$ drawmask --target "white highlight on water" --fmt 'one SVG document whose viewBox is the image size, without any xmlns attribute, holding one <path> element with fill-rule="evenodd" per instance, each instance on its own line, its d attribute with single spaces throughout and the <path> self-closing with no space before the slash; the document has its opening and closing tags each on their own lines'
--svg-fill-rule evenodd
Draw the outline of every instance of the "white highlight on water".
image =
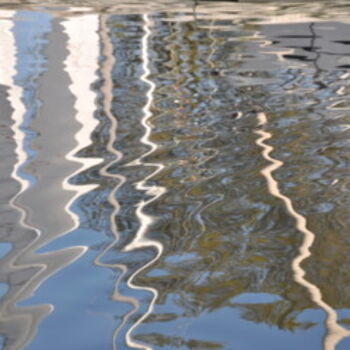
<svg viewBox="0 0 350 350">
<path fill-rule="evenodd" d="M 270 156 L 274 148 L 264 142 L 272 138 L 272 134 L 260 128 L 254 132 L 261 137 L 255 141 L 257 145 L 262 148 L 262 157 L 271 164 L 261 170 L 261 174 L 265 177 L 270 194 L 275 197 L 283 201 L 288 212 L 295 220 L 297 230 L 303 234 L 303 240 L 299 248 L 299 254 L 292 260 L 292 269 L 294 273 L 295 282 L 306 288 L 313 302 L 326 312 L 326 321 L 327 333 L 324 339 L 324 350 L 335 350 L 337 344 L 344 338 L 350 335 L 349 331 L 338 324 L 337 319 L 337 314 L 335 310 L 323 300 L 322 294 L 320 289 L 305 278 L 305 272 L 301 265 L 304 260 L 311 256 L 310 250 L 315 240 L 315 234 L 307 228 L 307 221 L 305 217 L 296 211 L 290 198 L 281 193 L 278 182 L 274 178 L 272 174 L 285 163 Z M 263 127 L 267 125 L 268 121 L 265 113 L 261 112 L 257 114 L 258 127 Z"/>
</svg>

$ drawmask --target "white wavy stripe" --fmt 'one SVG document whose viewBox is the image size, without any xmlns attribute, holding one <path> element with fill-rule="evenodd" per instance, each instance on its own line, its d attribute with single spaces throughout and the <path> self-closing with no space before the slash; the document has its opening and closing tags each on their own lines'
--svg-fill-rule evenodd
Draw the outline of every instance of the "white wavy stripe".
<svg viewBox="0 0 350 350">
<path fill-rule="evenodd" d="M 109 137 L 106 148 L 114 157 L 111 161 L 101 168 L 99 172 L 101 176 L 107 177 L 117 183 L 108 196 L 108 201 L 113 208 L 110 217 L 110 229 L 114 236 L 112 242 L 95 257 L 94 262 L 97 266 L 106 268 L 119 269 L 121 273 L 117 279 L 114 288 L 111 298 L 116 301 L 123 303 L 128 303 L 134 307 L 123 316 L 122 320 L 113 333 L 113 350 L 117 350 L 118 335 L 127 322 L 129 318 L 139 307 L 139 303 L 137 299 L 132 297 L 122 295 L 118 289 L 127 272 L 127 266 L 119 263 L 104 263 L 100 259 L 116 246 L 119 240 L 119 234 L 117 224 L 115 220 L 120 210 L 120 206 L 116 198 L 116 194 L 121 186 L 126 182 L 126 178 L 122 175 L 111 172 L 108 169 L 123 158 L 122 153 L 115 148 L 114 144 L 117 138 L 117 129 L 118 123 L 116 118 L 112 111 L 113 93 L 113 82 L 112 73 L 115 60 L 113 53 L 113 45 L 110 38 L 110 32 L 108 28 L 108 15 L 101 15 L 100 36 L 103 49 L 102 54 L 104 59 L 100 69 L 104 84 L 100 87 L 103 94 L 103 110 L 110 122 Z"/>
<path fill-rule="evenodd" d="M 81 158 L 76 156 L 77 152 L 92 144 L 91 134 L 98 125 L 98 120 L 93 116 L 96 109 L 96 93 L 91 90 L 91 84 L 95 82 L 98 78 L 97 73 L 99 66 L 100 41 L 98 33 L 99 27 L 99 18 L 97 14 L 86 14 L 78 16 L 67 18 L 62 24 L 68 37 L 68 44 L 67 46 L 69 53 L 65 61 L 65 69 L 69 75 L 71 80 L 71 84 L 69 88 L 76 100 L 74 106 L 76 110 L 75 118 L 81 124 L 81 128 L 75 136 L 78 145 L 65 156 L 70 161 L 81 163 L 81 167 L 67 178 L 63 183 L 63 189 L 76 192 L 75 194 L 67 204 L 65 208 L 74 221 L 77 228 L 79 224 L 79 219 L 77 215 L 71 211 L 70 207 L 75 200 L 82 195 L 96 188 L 98 184 L 82 185 L 77 186 L 69 183 L 69 180 L 79 173 L 102 162 L 103 158 Z"/>
<path fill-rule="evenodd" d="M 151 216 L 144 213 L 144 208 L 157 199 L 167 191 L 164 187 L 147 185 L 147 181 L 163 170 L 164 165 L 157 163 L 143 163 L 143 159 L 152 153 L 158 148 L 156 144 L 151 141 L 150 138 L 152 127 L 149 123 L 149 120 L 152 116 L 151 108 L 154 99 L 153 95 L 156 87 L 155 83 L 149 79 L 151 73 L 149 66 L 149 38 L 151 34 L 151 29 L 152 24 L 147 14 L 143 14 L 143 21 L 144 23 L 143 28 L 144 34 L 141 44 L 141 53 L 143 73 L 140 79 L 147 84 L 149 88 L 146 94 L 146 103 L 143 109 L 143 116 L 141 123 L 145 130 L 144 134 L 139 141 L 150 148 L 150 150 L 131 163 L 128 166 L 137 165 L 141 165 L 149 167 L 154 167 L 155 171 L 136 184 L 136 188 L 141 191 L 145 191 L 147 195 L 153 196 L 148 200 L 139 202 L 136 209 L 136 215 L 139 221 L 140 226 L 133 240 L 122 250 L 127 251 L 148 247 L 155 248 L 156 252 L 156 256 L 131 275 L 127 282 L 128 286 L 133 289 L 147 291 L 153 295 L 149 305 L 147 309 L 137 321 L 130 327 L 125 336 L 127 345 L 134 348 L 148 350 L 153 348 L 147 345 L 135 342 L 132 337 L 133 332 L 153 311 L 155 303 L 158 297 L 158 292 L 155 288 L 144 286 L 138 286 L 133 283 L 133 279 L 142 271 L 156 262 L 162 254 L 163 250 L 163 245 L 158 241 L 147 238 L 146 235 L 150 227 L 154 222 L 155 219 Z"/>
<path fill-rule="evenodd" d="M 18 263 L 18 259 L 24 256 L 38 241 L 41 234 L 40 230 L 30 225 L 26 221 L 27 213 L 21 206 L 16 203 L 21 194 L 29 187 L 30 182 L 20 175 L 20 169 L 27 160 L 28 156 L 24 146 L 25 134 L 21 129 L 24 121 L 24 117 L 26 109 L 22 101 L 23 93 L 23 89 L 15 83 L 17 60 L 17 53 L 15 36 L 12 31 L 16 11 L 0 10 L 0 83 L 8 88 L 8 100 L 13 110 L 11 116 L 14 122 L 12 126 L 13 136 L 16 145 L 15 148 L 17 159 L 12 172 L 10 176 L 20 184 L 20 190 L 10 199 L 10 205 L 20 212 L 20 224 L 24 227 L 36 232 L 36 237 L 30 244 L 23 249 L 12 254 L 11 258 L 4 262 L 2 268 L 6 271 L 11 271 L 22 270 L 26 268 L 38 268 L 37 272 L 12 294 L 8 294 L 1 304 L 0 311 L 2 326 L 16 325 L 20 331 L 7 347 L 12 350 L 19 350 L 33 338 L 37 329 L 37 325 L 43 317 L 53 311 L 54 307 L 50 304 L 25 307 L 18 307 L 16 302 L 30 297 L 43 281 L 51 275 L 59 268 L 63 266 L 62 264 L 56 268 L 44 263 L 40 263 L 34 259 L 25 263 Z M 66 264 L 75 261 L 84 251 L 85 247 L 71 247 L 66 251 L 67 259 Z M 51 261 L 56 254 L 61 254 L 62 251 L 52 253 L 44 253 L 40 255 L 40 259 L 44 259 L 50 255 Z M 4 336 L 8 335 L 5 330 Z"/>
<path fill-rule="evenodd" d="M 22 125 L 25 112 L 25 107 L 22 101 L 23 89 L 15 83 L 14 78 L 16 74 L 16 66 L 17 62 L 16 57 L 16 45 L 14 36 L 11 30 L 13 26 L 13 18 L 16 12 L 8 10 L 0 10 L 0 58 L 0 84 L 7 86 L 9 88 L 8 95 L 9 93 L 8 99 L 13 109 L 12 118 L 14 121 L 12 128 L 16 145 L 15 151 L 17 156 L 17 162 L 12 173 L 12 177 L 20 183 L 21 189 L 15 198 L 16 198 L 29 186 L 29 182 L 19 175 L 19 168 L 24 164 L 27 159 L 27 154 L 24 148 L 24 139 L 25 135 L 21 130 L 21 125 Z"/>
<path fill-rule="evenodd" d="M 274 158 L 270 155 L 274 148 L 264 142 L 271 138 L 273 134 L 261 129 L 254 132 L 261 137 L 256 140 L 256 144 L 262 148 L 262 157 L 271 164 L 261 170 L 261 174 L 265 177 L 269 191 L 271 195 L 282 200 L 288 212 L 295 220 L 297 229 L 303 236 L 303 240 L 299 248 L 299 254 L 292 260 L 292 269 L 294 273 L 294 278 L 296 282 L 307 290 L 313 302 L 326 312 L 326 321 L 327 333 L 324 340 L 324 350 L 335 350 L 337 344 L 344 338 L 350 335 L 349 331 L 342 327 L 337 322 L 337 314 L 335 310 L 323 300 L 321 290 L 315 285 L 310 282 L 304 277 L 306 273 L 300 264 L 307 258 L 311 256 L 310 248 L 311 248 L 315 239 L 315 234 L 307 228 L 307 222 L 306 218 L 295 210 L 291 199 L 287 196 L 281 193 L 278 183 L 272 175 L 274 171 L 283 166 L 283 162 Z M 266 125 L 268 121 L 265 113 L 258 113 L 257 118 L 258 122 L 258 126 L 262 127 Z"/>
</svg>

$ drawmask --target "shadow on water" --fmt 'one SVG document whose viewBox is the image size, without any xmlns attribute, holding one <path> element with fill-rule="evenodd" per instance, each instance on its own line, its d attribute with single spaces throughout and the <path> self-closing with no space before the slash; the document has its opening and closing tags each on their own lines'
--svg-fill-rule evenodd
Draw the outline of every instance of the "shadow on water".
<svg viewBox="0 0 350 350">
<path fill-rule="evenodd" d="M 3 5 L 0 15 L 0 101 L 2 112 L 0 128 L 1 178 L 0 305 L 0 331 L 4 350 L 57 348 L 166 349 L 294 349 L 299 348 L 341 350 L 349 346 L 349 248 L 348 230 L 349 146 L 349 6 L 344 2 L 265 3 L 201 1 L 163 1 L 144 4 L 138 1 L 100 4 L 55 1 L 37 5 L 32 1 Z"/>
</svg>

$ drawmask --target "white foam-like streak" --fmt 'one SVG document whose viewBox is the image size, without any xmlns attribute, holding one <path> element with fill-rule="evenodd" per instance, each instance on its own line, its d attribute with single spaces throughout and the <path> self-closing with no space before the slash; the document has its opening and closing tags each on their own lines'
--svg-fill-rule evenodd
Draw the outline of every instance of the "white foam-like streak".
<svg viewBox="0 0 350 350">
<path fill-rule="evenodd" d="M 157 251 L 155 257 L 145 264 L 131 275 L 126 283 L 130 288 L 138 290 L 147 291 L 152 294 L 152 298 L 147 309 L 129 329 L 125 336 L 127 345 L 134 348 L 148 350 L 153 349 L 149 345 L 137 343 L 133 340 L 132 335 L 133 331 L 152 313 L 156 301 L 158 297 L 158 292 L 155 288 L 144 286 L 138 286 L 133 283 L 134 278 L 141 272 L 156 262 L 162 254 L 163 250 L 163 245 L 158 241 L 147 238 L 146 235 L 151 225 L 155 222 L 155 218 L 149 215 L 144 213 L 144 208 L 156 200 L 166 192 L 166 188 L 159 186 L 150 186 L 146 183 L 153 177 L 164 169 L 164 164 L 146 162 L 144 164 L 143 159 L 155 151 L 159 147 L 149 139 L 152 131 L 152 127 L 149 123 L 149 120 L 152 116 L 151 108 L 154 99 L 153 95 L 156 87 L 155 83 L 149 79 L 151 73 L 149 65 L 149 40 L 151 33 L 152 22 L 149 18 L 148 14 L 143 14 L 143 27 L 144 35 L 141 42 L 142 48 L 141 54 L 142 62 L 143 74 L 140 79 L 147 84 L 149 88 L 146 94 L 146 103 L 143 108 L 143 116 L 141 123 L 145 130 L 144 134 L 139 141 L 150 148 L 150 150 L 131 163 L 128 166 L 137 165 L 141 165 L 155 168 L 155 171 L 136 184 L 137 189 L 153 197 L 147 200 L 141 200 L 138 204 L 136 210 L 136 215 L 139 221 L 140 226 L 136 233 L 134 238 L 123 250 L 127 252 L 142 248 L 153 248 Z"/>
<path fill-rule="evenodd" d="M 70 179 L 87 169 L 92 167 L 102 162 L 103 158 L 76 157 L 78 152 L 92 144 L 91 135 L 99 123 L 94 114 L 96 107 L 95 101 L 97 96 L 95 92 L 91 90 L 91 86 L 98 78 L 97 73 L 100 48 L 100 42 L 98 33 L 99 27 L 99 18 L 97 14 L 83 14 L 83 15 L 67 18 L 62 24 L 68 37 L 68 44 L 67 46 L 69 53 L 65 62 L 65 69 L 69 75 L 71 80 L 70 89 L 76 100 L 74 106 L 76 110 L 75 118 L 81 124 L 81 128 L 75 136 L 77 143 L 76 147 L 69 152 L 65 157 L 70 161 L 81 163 L 81 167 L 67 178 L 63 183 L 63 189 L 76 192 L 66 206 L 66 210 L 72 218 L 75 224 L 75 228 L 79 226 L 79 218 L 70 208 L 73 202 L 82 195 L 98 187 L 98 184 L 82 185 L 73 185 L 69 183 Z"/>
<path fill-rule="evenodd" d="M 310 248 L 311 248 L 315 239 L 315 234 L 307 228 L 307 222 L 306 218 L 295 210 L 291 199 L 287 196 L 281 193 L 278 183 L 272 175 L 274 171 L 283 166 L 283 162 L 274 158 L 270 155 L 274 148 L 264 142 L 272 138 L 272 134 L 262 129 L 254 131 L 260 138 L 256 140 L 256 144 L 262 148 L 262 157 L 271 164 L 261 170 L 261 174 L 265 177 L 270 194 L 275 197 L 283 201 L 288 212 L 295 220 L 297 230 L 303 234 L 303 240 L 299 248 L 299 254 L 293 259 L 291 267 L 294 273 L 294 280 L 300 285 L 306 288 L 313 302 L 326 312 L 326 321 L 327 333 L 323 341 L 324 350 L 335 350 L 337 344 L 344 338 L 350 335 L 349 331 L 338 324 L 337 319 L 337 314 L 335 310 L 323 300 L 321 290 L 315 285 L 310 282 L 304 277 L 306 273 L 301 264 L 305 259 L 311 256 Z M 265 126 L 268 122 L 265 113 L 259 112 L 257 118 L 259 127 Z"/>
</svg>

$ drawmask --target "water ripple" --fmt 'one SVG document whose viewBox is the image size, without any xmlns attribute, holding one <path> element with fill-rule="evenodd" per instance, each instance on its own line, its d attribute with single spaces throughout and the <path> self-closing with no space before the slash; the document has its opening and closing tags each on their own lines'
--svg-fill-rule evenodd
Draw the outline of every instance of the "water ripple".
<svg viewBox="0 0 350 350">
<path fill-rule="evenodd" d="M 301 265 L 304 260 L 311 256 L 310 249 L 315 241 L 315 234 L 307 228 L 307 223 L 306 218 L 295 210 L 290 198 L 282 194 L 279 188 L 278 183 L 273 177 L 272 173 L 283 166 L 283 162 L 271 157 L 270 153 L 275 149 L 264 142 L 272 137 L 272 134 L 262 129 L 254 132 L 261 137 L 255 143 L 262 148 L 262 155 L 270 164 L 260 172 L 266 179 L 270 194 L 277 198 L 281 199 L 284 203 L 288 212 L 296 221 L 296 227 L 304 236 L 303 241 L 299 249 L 299 255 L 294 258 L 292 262 L 292 267 L 294 274 L 295 281 L 307 289 L 311 298 L 318 306 L 324 310 L 327 315 L 326 323 L 327 327 L 327 333 L 324 340 L 324 350 L 335 350 L 337 344 L 344 338 L 350 336 L 350 331 L 338 324 L 336 311 L 328 304 L 323 299 L 321 291 L 316 285 L 308 281 L 305 277 L 305 272 Z M 266 126 L 268 122 L 265 114 L 261 112 L 257 116 L 258 122 L 258 126 L 262 127 Z"/>
<path fill-rule="evenodd" d="M 133 281 L 137 275 L 156 262 L 162 254 L 163 250 L 163 245 L 158 241 L 145 237 L 154 222 L 155 218 L 144 212 L 145 208 L 160 197 L 166 192 L 166 188 L 159 186 L 150 186 L 147 182 L 164 169 L 164 164 L 145 162 L 142 160 L 157 150 L 157 145 L 149 139 L 152 129 L 149 119 L 152 117 L 151 107 L 153 102 L 153 96 L 156 85 L 149 78 L 150 74 L 149 59 L 149 41 L 151 36 L 152 26 L 152 21 L 146 13 L 143 17 L 143 27 L 144 35 L 142 39 L 141 50 L 142 66 L 144 73 L 140 79 L 147 84 L 149 88 L 146 94 L 146 103 L 143 109 L 143 116 L 141 123 L 145 129 L 145 133 L 139 141 L 150 148 L 148 151 L 127 166 L 137 166 L 141 165 L 147 167 L 156 168 L 153 172 L 142 180 L 136 183 L 136 189 L 144 192 L 152 198 L 145 200 L 142 199 L 137 205 L 136 210 L 136 215 L 140 223 L 140 226 L 131 242 L 123 248 L 123 251 L 128 252 L 138 249 L 148 247 L 154 248 L 156 252 L 155 257 L 146 263 L 129 277 L 127 281 L 128 286 L 132 289 L 149 291 L 153 296 L 147 309 L 142 316 L 138 318 L 126 333 L 126 341 L 129 346 L 136 348 L 150 350 L 152 347 L 135 342 L 132 337 L 132 334 L 139 325 L 151 314 L 158 295 L 157 289 L 151 287 L 136 285 Z"/>
</svg>

